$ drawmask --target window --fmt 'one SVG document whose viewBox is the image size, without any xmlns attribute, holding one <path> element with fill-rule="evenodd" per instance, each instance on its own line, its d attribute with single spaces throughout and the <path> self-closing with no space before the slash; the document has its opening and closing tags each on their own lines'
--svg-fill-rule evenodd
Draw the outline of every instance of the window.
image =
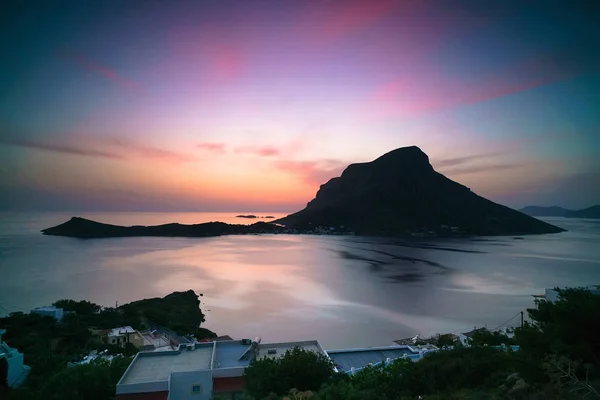
<svg viewBox="0 0 600 400">
<path fill-rule="evenodd" d="M 193 384 L 195 385 L 192 385 L 191 392 L 193 394 L 200 394 L 201 392 L 201 385 L 197 384 Z"/>
</svg>

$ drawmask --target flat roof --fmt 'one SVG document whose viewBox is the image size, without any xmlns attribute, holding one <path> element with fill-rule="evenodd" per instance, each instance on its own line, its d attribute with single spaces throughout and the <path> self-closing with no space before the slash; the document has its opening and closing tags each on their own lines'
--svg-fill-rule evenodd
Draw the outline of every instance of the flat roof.
<svg viewBox="0 0 600 400">
<path fill-rule="evenodd" d="M 54 306 L 40 306 L 42 307 L 37 307 L 32 310 L 33 312 L 38 311 L 55 311 L 62 310 L 62 308 L 57 308 Z"/>
<path fill-rule="evenodd" d="M 328 350 L 327 353 L 333 361 L 337 368 L 343 371 L 347 371 L 353 368 L 363 368 L 371 363 L 374 364 L 384 361 L 388 358 L 393 359 L 399 358 L 406 354 L 407 355 L 411 355 L 416 354 L 407 346 L 388 346 L 390 347 L 367 348 L 336 350 Z"/>
<path fill-rule="evenodd" d="M 243 345 L 241 340 L 226 340 L 204 343 L 195 343 L 195 350 L 187 350 L 187 345 L 181 345 L 178 350 L 154 351 L 140 352 L 134 360 L 117 385 L 124 385 L 144 383 L 167 382 L 171 372 L 186 372 L 211 370 L 211 363 L 213 371 L 226 368 L 247 367 L 254 357 L 254 352 L 250 350 L 251 345 Z M 274 343 L 263 343 L 258 346 L 258 358 L 267 357 L 272 358 L 281 357 L 286 351 L 298 346 L 306 350 L 314 351 L 326 355 L 317 340 L 309 341 Z M 276 354 L 268 354 L 269 349 L 276 349 Z"/>
<path fill-rule="evenodd" d="M 137 332 L 130 326 L 124 326 L 122 327 L 114 328 L 109 331 L 108 336 L 118 336 L 122 334 L 129 334 Z"/>
<path fill-rule="evenodd" d="M 223 368 L 240 367 L 247 367 L 250 363 L 250 359 L 240 359 L 250 347 L 250 345 L 243 345 L 240 340 L 227 340 L 225 341 L 217 341 L 213 369 Z"/>
<path fill-rule="evenodd" d="M 140 352 L 123 377 L 120 382 L 121 385 L 167 381 L 172 372 L 185 372 L 206 370 L 210 369 L 213 347 L 213 343 L 208 343 L 204 344 L 197 344 L 195 350 L 192 351 L 186 350 L 183 345 L 181 351 Z"/>
<path fill-rule="evenodd" d="M 323 350 L 318 341 L 315 340 L 311 341 L 288 342 L 276 343 L 265 343 L 259 345 L 259 350 L 258 357 L 259 359 L 264 357 L 271 358 L 277 358 L 283 356 L 287 350 L 290 350 L 297 346 L 301 347 L 305 350 L 314 351 L 326 355 L 325 351 Z M 276 349 L 276 354 L 268 354 L 268 349 Z"/>
</svg>

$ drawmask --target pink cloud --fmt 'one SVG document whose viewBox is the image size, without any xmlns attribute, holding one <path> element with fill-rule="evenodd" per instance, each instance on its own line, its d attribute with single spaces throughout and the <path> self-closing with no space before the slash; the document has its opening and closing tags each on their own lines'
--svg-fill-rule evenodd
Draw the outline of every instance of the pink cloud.
<svg viewBox="0 0 600 400">
<path fill-rule="evenodd" d="M 172 30 L 169 38 L 170 56 L 153 67 L 158 73 L 169 76 L 184 76 L 189 80 L 202 80 L 224 82 L 234 81 L 242 76 L 247 67 L 247 61 L 249 52 L 245 37 L 241 37 L 230 30 L 214 23 L 207 23 L 200 26 L 189 26 L 184 24 Z"/>
<path fill-rule="evenodd" d="M 218 46 L 218 48 L 211 61 L 212 67 L 211 67 L 216 79 L 228 81 L 234 80 L 240 77 L 245 67 L 245 55 L 242 49 L 238 46 L 230 44 L 223 44 Z"/>
<path fill-rule="evenodd" d="M 371 95 L 371 103 L 376 117 L 418 117 L 431 112 L 456 108 L 514 94 L 575 77 L 591 69 L 598 68 L 596 64 L 577 59 L 575 55 L 568 51 L 562 51 L 554 53 L 538 55 L 500 71 L 494 71 L 485 76 L 473 77 L 466 79 L 452 78 L 437 71 L 427 71 L 415 76 L 403 77 L 385 83 L 376 88 Z M 566 59 L 575 61 L 568 62 L 562 61 Z"/>
<path fill-rule="evenodd" d="M 325 183 L 330 179 L 334 177 L 339 176 L 347 165 L 348 164 L 338 160 L 299 161 L 286 161 L 282 160 L 276 162 L 275 165 L 278 169 L 297 176 L 310 185 L 320 185 Z"/>
<path fill-rule="evenodd" d="M 340 3 L 340 9 L 336 10 L 335 14 L 325 25 L 321 33 L 324 40 L 331 41 L 344 37 L 369 27 L 373 25 L 390 14 L 399 3 L 391 0 L 380 0 L 376 1 L 368 0 L 355 0 Z"/>
<path fill-rule="evenodd" d="M 118 74 L 115 70 L 100 64 L 78 53 L 69 51 L 67 52 L 62 52 L 62 56 L 66 59 L 74 62 L 81 67 L 88 71 L 98 75 L 128 89 L 139 89 L 140 85 L 137 83 Z"/>
<path fill-rule="evenodd" d="M 193 157 L 188 154 L 182 153 L 175 151 L 157 147 L 143 143 L 136 142 L 118 137 L 105 137 L 103 138 L 96 138 L 92 139 L 92 143 L 97 143 L 112 148 L 125 154 L 123 155 L 131 155 L 136 157 L 147 158 L 158 161 L 167 162 L 183 162 L 192 161 Z"/>
<path fill-rule="evenodd" d="M 314 45 L 331 44 L 350 36 L 357 34 L 377 25 L 396 11 L 412 15 L 412 11 L 422 7 L 423 1 L 371 0 L 342 0 L 329 2 L 313 1 L 305 2 L 300 10 L 299 15 L 292 27 L 291 36 L 310 41 Z"/>
<path fill-rule="evenodd" d="M 244 146 L 240 147 L 237 147 L 235 150 L 236 153 L 246 153 L 266 157 L 276 156 L 281 154 L 281 150 L 273 146 Z"/>
<path fill-rule="evenodd" d="M 218 153 L 225 153 L 225 144 L 223 143 L 209 142 L 205 142 L 197 145 L 198 148 L 206 150 L 211 152 Z"/>
</svg>

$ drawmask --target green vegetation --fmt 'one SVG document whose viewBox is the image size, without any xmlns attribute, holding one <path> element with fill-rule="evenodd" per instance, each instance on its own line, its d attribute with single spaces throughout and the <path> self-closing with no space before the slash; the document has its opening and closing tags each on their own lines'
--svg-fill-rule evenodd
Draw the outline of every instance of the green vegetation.
<svg viewBox="0 0 600 400">
<path fill-rule="evenodd" d="M 366 367 L 352 376 L 337 374 L 323 361 L 308 357 L 303 350 L 288 351 L 280 361 L 264 359 L 253 362 L 246 375 L 248 399 L 293 400 L 371 400 L 415 399 L 419 396 L 429 400 L 440 399 L 550 399 L 563 400 L 600 397 L 600 296 L 595 296 L 583 290 L 561 290 L 561 300 L 555 303 L 538 300 L 537 309 L 528 310 L 533 322 L 515 331 L 516 340 L 500 334 L 479 331 L 474 334 L 471 347 L 464 347 L 455 343 L 450 335 L 441 335 L 438 343 L 448 349 L 433 353 L 416 363 L 399 358 L 387 366 Z M 294 380 L 299 371 L 319 371 L 318 380 L 322 385 L 307 385 L 305 381 Z M 496 349 L 499 344 L 519 344 L 521 349 L 515 352 Z"/>
<path fill-rule="evenodd" d="M 86 389 L 86 400 L 95 399 L 112 399 L 115 393 L 114 387 L 129 363 L 131 356 L 138 352 L 131 343 L 124 348 L 100 342 L 98 336 L 91 335 L 93 329 L 101 330 L 129 325 L 137 329 L 147 328 L 149 323 L 159 324 L 182 335 L 194 334 L 197 338 L 216 337 L 214 333 L 199 326 L 205 319 L 199 307 L 200 302 L 196 293 L 191 290 L 184 292 L 175 292 L 162 298 L 146 299 L 123 305 L 117 308 L 104 308 L 88 301 L 60 300 L 52 304 L 74 313 L 66 314 L 60 323 L 51 317 L 42 316 L 34 313 L 27 314 L 19 312 L 0 319 L 0 327 L 7 330 L 3 338 L 10 346 L 18 349 L 25 357 L 25 364 L 32 368 L 23 388 L 11 391 L 11 397 L 17 399 L 82 399 L 81 393 Z M 101 359 L 84 366 L 67 367 L 67 363 L 79 360 L 91 350 L 104 350 L 108 350 L 107 354 L 123 354 L 111 363 Z M 73 387 L 72 391 L 57 391 L 60 385 Z M 59 397 L 50 394 L 60 393 Z"/>
<path fill-rule="evenodd" d="M 266 398 L 272 392 L 278 395 L 283 395 L 293 388 L 304 390 L 316 390 L 332 376 L 334 366 L 330 359 L 319 353 L 304 350 L 300 347 L 296 347 L 287 351 L 282 358 L 265 358 L 257 360 L 253 360 L 245 372 L 247 392 L 258 399 Z"/>
<path fill-rule="evenodd" d="M 528 310 L 533 322 L 515 330 L 514 341 L 503 335 L 481 331 L 474 334 L 471 348 L 460 346 L 447 335 L 440 336 L 438 343 L 447 349 L 429 355 L 417 363 L 400 358 L 386 366 L 366 367 L 352 376 L 335 372 L 331 361 L 322 355 L 297 348 L 290 350 L 282 358 L 253 360 L 245 373 L 247 391 L 243 398 L 253 400 L 369 400 L 416 399 L 419 395 L 428 400 L 457 399 L 469 400 L 490 399 L 553 399 L 560 400 L 600 398 L 600 297 L 583 290 L 560 290 L 561 299 L 557 302 L 537 301 L 537 308 Z M 87 322 L 94 321 L 132 320 L 132 325 L 145 323 L 151 305 L 166 313 L 184 297 L 191 299 L 189 292 L 164 297 L 170 304 L 166 307 L 156 298 L 113 309 L 97 311 L 92 304 L 65 301 L 59 304 L 74 310 L 76 306 L 83 314 L 68 315 L 60 325 L 51 318 L 17 313 L 0 320 L 0 326 L 8 329 L 6 340 L 25 353 L 27 362 L 33 368 L 25 388 L 10 392 L 10 398 L 23 400 L 60 399 L 108 400 L 114 397 L 114 386 L 131 360 L 127 357 L 116 357 L 112 363 L 101 361 L 67 369 L 66 361 L 91 347 Z M 179 326 L 190 331 L 195 330 L 180 314 L 164 315 L 166 324 L 171 327 Z M 515 343 L 520 346 L 520 351 L 500 350 L 493 346 Z"/>
</svg>

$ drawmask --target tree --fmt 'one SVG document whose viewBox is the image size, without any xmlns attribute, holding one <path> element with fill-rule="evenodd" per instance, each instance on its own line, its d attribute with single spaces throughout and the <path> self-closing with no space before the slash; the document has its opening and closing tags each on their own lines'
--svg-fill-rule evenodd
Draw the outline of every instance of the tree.
<svg viewBox="0 0 600 400">
<path fill-rule="evenodd" d="M 439 336 L 437 342 L 437 346 L 441 348 L 453 346 L 456 342 L 457 341 L 454 336 L 455 335 L 449 334 L 444 334 Z"/>
<path fill-rule="evenodd" d="M 112 380 L 109 366 L 101 363 L 92 363 L 68 368 L 64 368 L 56 374 L 50 377 L 40 392 L 42 398 L 46 400 L 109 400 L 114 397 L 115 389 L 115 385 Z"/>
<path fill-rule="evenodd" d="M 292 389 L 297 389 L 303 391 L 320 389 L 321 385 L 332 377 L 334 373 L 334 366 L 330 359 L 320 353 L 305 350 L 298 346 L 288 351 L 280 358 L 265 358 L 253 360 L 245 371 L 246 389 L 248 393 L 258 399 L 266 398 L 272 392 L 280 396 L 286 394 Z"/>
<path fill-rule="evenodd" d="M 486 329 L 479 329 L 473 333 L 470 343 L 472 345 L 478 346 L 487 345 L 491 346 L 508 345 L 512 345 L 516 344 L 516 340 L 498 332 L 491 332 Z"/>
<path fill-rule="evenodd" d="M 536 301 L 537 308 L 528 310 L 530 317 L 534 322 L 516 330 L 515 334 L 522 350 L 538 357 L 550 354 L 555 354 L 567 357 L 575 361 L 600 365 L 600 303 L 600 296 L 583 289 L 556 289 L 559 294 L 559 300 L 555 302 L 540 300 Z"/>
<path fill-rule="evenodd" d="M 52 304 L 54 307 L 61 308 L 65 311 L 73 311 L 79 315 L 87 315 L 96 313 L 101 310 L 101 306 L 91 302 L 83 300 L 84 301 L 77 301 L 69 299 L 61 299 Z"/>
</svg>

